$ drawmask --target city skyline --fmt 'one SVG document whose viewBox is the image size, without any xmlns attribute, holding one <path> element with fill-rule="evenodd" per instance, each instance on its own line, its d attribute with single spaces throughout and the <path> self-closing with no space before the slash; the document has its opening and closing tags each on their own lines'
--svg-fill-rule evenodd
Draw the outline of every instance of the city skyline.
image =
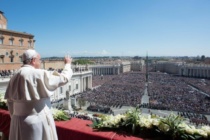
<svg viewBox="0 0 210 140">
<path fill-rule="evenodd" d="M 93 56 L 145 56 L 148 51 L 149 56 L 195 56 L 193 57 L 204 55 L 209 58 L 210 54 L 210 42 L 209 38 L 210 34 L 210 1 L 206 0 L 199 1 L 197 0 L 174 0 L 170 1 L 164 0 L 86 0 L 63 0 L 59 1 L 53 0 L 32 0 L 28 1 L 24 0 L 15 1 L 9 0 L 1 0 L 0 11 L 4 12 L 4 14 L 8 21 L 8 25 L 7 29 L 20 32 L 26 32 L 34 35 L 36 40 L 35 45 L 35 49 L 43 56 L 41 57 L 63 56 L 67 53 L 74 57 Z"/>
</svg>

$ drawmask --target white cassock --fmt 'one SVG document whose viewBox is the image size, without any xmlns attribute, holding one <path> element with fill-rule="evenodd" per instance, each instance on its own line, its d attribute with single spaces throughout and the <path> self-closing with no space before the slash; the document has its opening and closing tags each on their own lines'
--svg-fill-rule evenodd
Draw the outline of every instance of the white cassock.
<svg viewBox="0 0 210 140">
<path fill-rule="evenodd" d="M 20 68 L 17 72 L 11 79 L 8 85 L 5 95 L 5 99 L 7 99 L 10 113 L 11 117 L 9 140 L 56 140 L 58 139 L 55 126 L 55 123 L 52 116 L 51 110 L 51 106 L 50 97 L 58 87 L 65 85 L 71 78 L 73 73 L 70 64 L 66 64 L 62 72 L 63 73 L 51 72 L 40 69 L 36 69 L 29 65 L 25 65 Z"/>
</svg>

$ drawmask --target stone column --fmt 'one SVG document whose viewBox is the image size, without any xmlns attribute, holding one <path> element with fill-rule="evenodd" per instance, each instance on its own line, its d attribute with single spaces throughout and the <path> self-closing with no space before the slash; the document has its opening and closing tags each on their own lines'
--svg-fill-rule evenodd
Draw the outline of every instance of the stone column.
<svg viewBox="0 0 210 140">
<path fill-rule="evenodd" d="M 97 75 L 97 68 L 95 68 L 95 75 Z"/>
<path fill-rule="evenodd" d="M 71 89 L 72 92 L 70 94 L 72 93 L 73 96 L 76 86 L 75 88 L 75 80 L 70 81 L 73 82 L 71 84 L 72 88 L 71 86 L 72 91 Z"/>
<path fill-rule="evenodd" d="M 193 69 L 191 67 L 191 73 L 190 77 L 194 76 L 193 75 Z"/>
<path fill-rule="evenodd" d="M 83 91 L 87 90 L 86 89 L 86 77 L 83 78 L 83 84 L 84 82 L 83 87 Z"/>
<path fill-rule="evenodd" d="M 80 80 L 80 87 L 82 93 L 83 91 L 83 77 L 81 77 Z"/>
<path fill-rule="evenodd" d="M 185 76 L 189 76 L 189 68 L 186 68 L 185 75 Z"/>
<path fill-rule="evenodd" d="M 90 76 L 90 77 L 89 80 L 90 78 L 89 84 L 90 82 L 90 89 L 92 89 L 92 76 Z"/>
<path fill-rule="evenodd" d="M 205 67 L 204 72 L 204 77 L 207 78 L 207 69 Z"/>
<path fill-rule="evenodd" d="M 203 77 L 206 78 L 206 68 L 204 68 L 203 72 L 204 70 Z"/>
<path fill-rule="evenodd" d="M 118 74 L 120 74 L 120 67 L 118 67 Z"/>
<path fill-rule="evenodd" d="M 193 69 L 191 67 L 191 73 L 190 77 L 194 76 L 193 75 Z"/>
<path fill-rule="evenodd" d="M 97 75 L 100 75 L 100 71 L 99 73 L 100 69 L 101 68 L 97 68 Z"/>
<path fill-rule="evenodd" d="M 201 77 L 203 77 L 203 68 L 200 68 L 201 73 Z"/>
<path fill-rule="evenodd" d="M 199 77 L 201 77 L 201 68 L 197 69 L 199 70 Z"/>
<path fill-rule="evenodd" d="M 108 75 L 106 73 L 106 68 L 104 68 L 104 75 Z"/>
<path fill-rule="evenodd" d="M 203 77 L 203 70 L 204 69 L 200 68 L 200 77 Z"/>
<path fill-rule="evenodd" d="M 87 87 L 86 82 L 86 78 L 88 77 L 86 77 L 82 80 L 84 80 L 84 86 L 83 90 L 86 91 L 86 85 Z"/>
<path fill-rule="evenodd" d="M 94 75 L 94 71 L 92 67 L 92 75 Z"/>
</svg>

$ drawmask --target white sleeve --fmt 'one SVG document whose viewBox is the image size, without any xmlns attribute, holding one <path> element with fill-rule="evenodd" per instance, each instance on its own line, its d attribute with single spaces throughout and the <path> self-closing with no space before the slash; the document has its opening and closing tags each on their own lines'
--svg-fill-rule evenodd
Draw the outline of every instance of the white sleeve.
<svg viewBox="0 0 210 140">
<path fill-rule="evenodd" d="M 46 86 L 48 90 L 53 91 L 57 88 L 64 85 L 69 82 L 73 74 L 71 67 L 71 65 L 70 64 L 66 64 L 62 72 L 63 73 L 59 73 L 55 71 L 51 73 L 47 71 L 45 72 L 44 76 L 44 80 L 45 86 Z"/>
</svg>

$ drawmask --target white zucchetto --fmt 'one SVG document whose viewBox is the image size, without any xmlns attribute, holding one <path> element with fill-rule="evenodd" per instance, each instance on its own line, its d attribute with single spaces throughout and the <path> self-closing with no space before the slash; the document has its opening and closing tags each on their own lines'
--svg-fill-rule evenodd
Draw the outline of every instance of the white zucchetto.
<svg viewBox="0 0 210 140">
<path fill-rule="evenodd" d="M 22 58 L 23 61 L 29 60 L 33 58 L 37 57 L 38 53 L 34 50 L 28 49 L 30 50 L 27 50 L 23 53 Z"/>
</svg>

